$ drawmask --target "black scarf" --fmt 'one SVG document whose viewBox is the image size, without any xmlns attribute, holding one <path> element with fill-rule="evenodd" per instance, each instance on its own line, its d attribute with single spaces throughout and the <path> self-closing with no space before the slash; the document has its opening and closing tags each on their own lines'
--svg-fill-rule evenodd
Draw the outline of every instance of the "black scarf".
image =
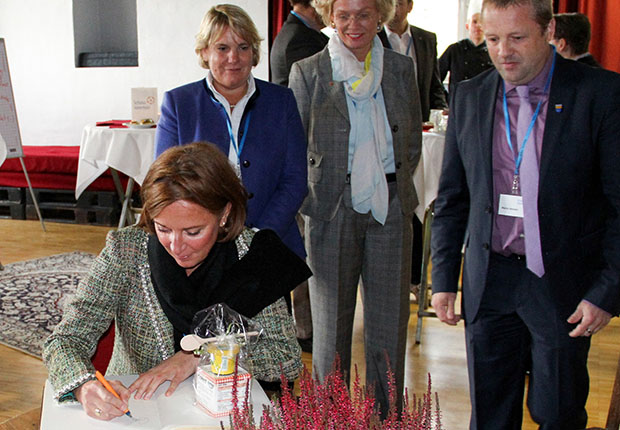
<svg viewBox="0 0 620 430">
<path fill-rule="evenodd" d="M 175 351 L 180 350 L 180 341 L 183 335 L 193 333 L 192 320 L 195 313 L 216 303 L 225 303 L 232 309 L 244 316 L 251 318 L 281 297 L 288 293 L 312 274 L 304 261 L 286 247 L 272 230 L 261 230 L 255 234 L 247 253 L 242 259 L 238 259 L 237 248 L 234 241 L 215 244 L 204 261 L 188 277 L 184 268 L 180 267 L 160 243 L 155 235 L 148 236 L 148 256 L 154 289 L 165 314 L 173 326 Z"/>
</svg>

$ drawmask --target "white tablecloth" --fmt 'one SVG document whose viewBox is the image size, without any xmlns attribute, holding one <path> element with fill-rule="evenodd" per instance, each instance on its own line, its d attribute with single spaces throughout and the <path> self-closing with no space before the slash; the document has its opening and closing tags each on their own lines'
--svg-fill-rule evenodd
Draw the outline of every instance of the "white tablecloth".
<svg viewBox="0 0 620 430">
<path fill-rule="evenodd" d="M 148 170 L 154 159 L 154 146 L 155 128 L 143 129 L 98 127 L 94 125 L 87 125 L 83 130 L 80 147 L 75 195 L 77 199 L 89 185 L 109 168 L 119 171 L 134 179 L 138 184 L 142 184 Z"/>
<path fill-rule="evenodd" d="M 423 137 L 422 152 L 420 161 L 414 173 L 414 184 L 420 204 L 416 207 L 415 212 L 420 221 L 423 222 L 425 211 L 437 196 L 438 186 L 443 156 L 445 140 L 445 135 L 443 134 L 428 132 L 424 132 Z"/>
</svg>

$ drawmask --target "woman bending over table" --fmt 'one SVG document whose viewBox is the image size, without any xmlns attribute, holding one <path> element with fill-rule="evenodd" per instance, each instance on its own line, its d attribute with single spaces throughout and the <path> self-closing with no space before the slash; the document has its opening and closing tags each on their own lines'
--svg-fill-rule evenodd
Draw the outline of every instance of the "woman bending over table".
<svg viewBox="0 0 620 430">
<path fill-rule="evenodd" d="M 217 303 L 225 303 L 232 309 L 262 325 L 264 332 L 250 351 L 247 362 L 254 377 L 260 381 L 278 381 L 282 372 L 290 381 L 297 377 L 302 366 L 293 323 L 282 297 L 311 275 L 305 263 L 284 245 L 272 230 L 253 231 L 244 227 L 246 192 L 228 160 L 213 144 L 195 143 L 172 148 L 160 156 L 151 167 L 141 188 L 143 211 L 139 224 L 109 233 L 105 247 L 95 261 L 86 279 L 79 284 L 76 295 L 64 311 L 63 318 L 45 344 L 43 356 L 58 401 L 79 401 L 88 415 L 98 419 L 107 420 L 123 415 L 130 395 L 135 392 L 135 398 L 149 398 L 163 382 L 171 381 L 166 394 L 170 395 L 180 383 L 194 373 L 199 358 L 179 348 L 182 335 L 192 332 L 192 318 L 196 312 Z M 136 374 L 140 375 L 127 389 L 115 380 L 110 382 L 121 396 L 120 400 L 109 393 L 95 377 L 91 359 L 100 338 L 113 321 L 115 325 L 114 350 L 106 373 L 113 375 Z"/>
<path fill-rule="evenodd" d="M 288 247 L 300 256 L 305 257 L 304 247 L 295 217 L 307 193 L 306 144 L 304 133 L 293 93 L 289 89 L 253 77 L 251 71 L 259 63 L 261 39 L 254 24 L 245 11 L 237 6 L 224 4 L 212 7 L 205 15 L 196 38 L 195 50 L 201 66 L 207 70 L 207 76 L 199 81 L 179 87 L 165 93 L 161 108 L 161 114 L 156 133 L 156 156 L 170 147 L 197 141 L 212 141 L 230 159 L 249 194 L 246 223 L 248 227 L 268 228 L 274 230 Z"/>
</svg>

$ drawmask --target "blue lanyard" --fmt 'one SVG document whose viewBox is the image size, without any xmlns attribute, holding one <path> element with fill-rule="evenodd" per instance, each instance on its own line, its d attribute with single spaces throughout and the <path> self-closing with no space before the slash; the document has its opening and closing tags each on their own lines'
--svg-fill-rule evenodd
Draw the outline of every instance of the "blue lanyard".
<svg viewBox="0 0 620 430">
<path fill-rule="evenodd" d="M 312 29 L 306 22 L 304 18 L 302 18 L 299 14 L 294 11 L 289 12 L 296 17 L 307 27 Z"/>
<path fill-rule="evenodd" d="M 238 146 L 233 132 L 231 120 L 224 106 L 211 94 L 212 101 L 218 105 L 219 105 L 222 110 L 225 117 L 230 140 L 237 155 L 237 165 L 240 161 L 240 155 L 243 149 L 248 132 L 249 125 L 251 116 L 251 111 L 248 111 L 245 121 L 244 125 L 243 134 Z"/>
<path fill-rule="evenodd" d="M 241 153 L 243 149 L 247 135 L 251 115 L 251 111 L 248 111 L 245 121 L 244 127 L 243 134 L 238 147 L 237 145 L 232 128 L 231 120 L 225 111 L 226 116 L 228 132 L 229 132 L 230 139 L 237 154 L 237 163 L 239 163 Z"/>
<path fill-rule="evenodd" d="M 549 89 L 556 62 L 556 54 L 555 47 L 553 47 L 553 56 L 552 65 L 548 75 L 543 94 L 538 103 L 526 133 L 522 144 L 515 162 L 515 170 L 514 174 L 515 178 L 519 176 L 520 165 L 522 161 L 524 150 L 535 124 L 541 108 L 542 102 Z M 503 85 L 503 108 L 507 141 L 511 151 L 514 155 L 514 151 L 511 139 L 510 130 L 510 124 L 505 85 L 505 81 L 502 81 Z"/>
</svg>

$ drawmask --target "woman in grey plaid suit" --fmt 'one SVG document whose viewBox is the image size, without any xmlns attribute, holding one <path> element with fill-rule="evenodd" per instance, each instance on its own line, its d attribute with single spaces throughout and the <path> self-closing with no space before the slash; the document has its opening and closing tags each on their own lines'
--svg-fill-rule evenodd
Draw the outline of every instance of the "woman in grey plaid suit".
<svg viewBox="0 0 620 430">
<path fill-rule="evenodd" d="M 313 4 L 326 23 L 337 30 L 324 50 L 293 65 L 288 84 L 295 94 L 308 140 L 308 195 L 299 211 L 306 217 L 305 234 L 307 261 L 314 274 L 309 283 L 314 336 L 313 347 L 313 366 L 321 379 L 331 370 L 335 357 L 339 354 L 344 372 L 348 373 L 351 362 L 351 342 L 358 283 L 361 277 L 364 309 L 364 333 L 367 384 L 375 384 L 375 395 L 383 415 L 387 412 L 388 394 L 386 353 L 395 375 L 399 401 L 403 390 L 406 337 L 409 312 L 409 281 L 411 261 L 412 217 L 417 201 L 412 176 L 420 155 L 422 118 L 412 61 L 408 58 L 384 48 L 376 34 L 393 13 L 394 0 L 314 0 Z"/>
<path fill-rule="evenodd" d="M 199 358 L 180 349 L 182 335 L 192 332 L 192 318 L 196 312 L 216 303 L 224 303 L 234 310 L 262 325 L 264 332 L 247 354 L 246 365 L 259 381 L 278 381 L 282 372 L 290 381 L 297 377 L 302 366 L 294 325 L 282 297 L 311 275 L 308 267 L 269 230 L 255 232 L 244 227 L 247 194 L 225 155 L 212 144 L 196 143 L 168 149 L 151 166 L 141 190 L 143 211 L 139 226 L 133 226 L 109 233 L 105 247 L 94 263 L 88 276 L 79 286 L 75 297 L 64 311 L 63 319 L 46 342 L 43 355 L 58 401 L 79 401 L 88 415 L 100 419 L 107 420 L 123 415 L 130 395 L 149 398 L 163 382 L 170 381 L 169 394 L 184 380 L 194 373 Z M 114 348 L 107 374 L 141 374 L 127 389 L 117 382 L 111 381 L 122 399 L 115 398 L 96 380 L 90 359 L 100 337 L 114 320 L 115 326 Z"/>
</svg>

